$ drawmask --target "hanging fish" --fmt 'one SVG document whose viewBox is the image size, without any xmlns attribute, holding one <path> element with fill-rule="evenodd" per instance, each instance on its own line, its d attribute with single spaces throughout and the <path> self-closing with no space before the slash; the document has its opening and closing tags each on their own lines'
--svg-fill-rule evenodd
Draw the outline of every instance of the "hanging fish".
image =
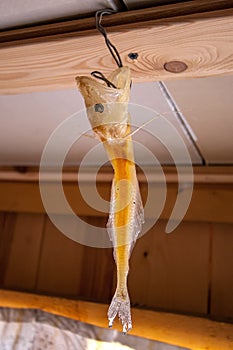
<svg viewBox="0 0 233 350">
<path fill-rule="evenodd" d="M 133 146 L 131 135 L 130 120 L 128 110 L 131 82 L 131 76 L 129 67 L 123 67 L 120 55 L 115 47 L 108 38 L 105 30 L 101 24 L 103 14 L 110 14 L 115 11 L 108 10 L 97 11 L 96 16 L 96 27 L 105 38 L 105 42 L 112 56 L 119 67 L 107 78 L 100 72 L 96 71 L 92 72 L 93 76 L 105 82 L 101 83 L 90 77 L 82 76 L 76 78 L 77 85 L 85 101 L 87 111 L 87 115 L 93 130 L 99 138 L 103 144 L 114 170 L 114 176 L 112 184 L 109 217 L 107 225 L 107 230 L 113 245 L 113 251 L 117 269 L 117 287 L 108 311 L 109 328 L 111 327 L 117 314 L 123 326 L 123 333 L 127 333 L 132 327 L 130 304 L 127 286 L 127 278 L 129 270 L 129 261 L 130 255 L 144 220 L 144 212 L 135 168 Z"/>
<path fill-rule="evenodd" d="M 107 153 L 114 170 L 114 176 L 112 184 L 109 219 L 107 225 L 107 229 L 114 248 L 114 257 L 117 268 L 117 284 L 116 291 L 109 308 L 108 313 L 109 326 L 111 327 L 117 314 L 123 326 L 123 332 L 125 333 L 132 328 L 131 314 L 130 309 L 130 301 L 127 288 L 127 279 L 129 268 L 129 260 L 131 252 L 138 235 L 141 230 L 141 226 L 144 221 L 144 213 L 135 168 L 132 139 L 130 135 L 130 125 L 128 107 L 131 80 L 130 75 L 130 69 L 127 67 L 123 67 L 116 70 L 108 77 L 107 81 L 111 82 L 113 86 L 107 86 L 97 81 L 90 77 L 81 76 L 76 78 L 78 87 L 85 101 L 88 117 L 93 130 L 98 136 L 102 142 Z"/>
</svg>

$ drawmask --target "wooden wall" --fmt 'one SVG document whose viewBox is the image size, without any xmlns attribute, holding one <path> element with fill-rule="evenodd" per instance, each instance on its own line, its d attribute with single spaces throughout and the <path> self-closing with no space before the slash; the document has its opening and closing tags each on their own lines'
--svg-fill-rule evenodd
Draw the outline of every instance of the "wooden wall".
<svg viewBox="0 0 233 350">
<path fill-rule="evenodd" d="M 138 240 L 132 255 L 130 265 L 129 288 L 133 305 L 185 313 L 208 315 L 220 319 L 233 319 L 233 225 L 226 223 L 184 222 L 170 235 L 165 234 L 166 220 L 161 220 L 146 234 Z M 115 268 L 111 249 L 98 249 L 81 245 L 68 239 L 56 229 L 45 214 L 20 213 L 0 212 L 0 287 L 4 288 L 77 298 L 109 303 L 115 289 Z M 84 218 L 93 224 L 103 226 L 107 218 Z"/>
</svg>

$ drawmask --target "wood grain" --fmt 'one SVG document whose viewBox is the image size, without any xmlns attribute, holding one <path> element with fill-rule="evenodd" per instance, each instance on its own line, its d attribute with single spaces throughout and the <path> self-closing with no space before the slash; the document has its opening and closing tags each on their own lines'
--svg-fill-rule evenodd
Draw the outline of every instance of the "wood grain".
<svg viewBox="0 0 233 350">
<path fill-rule="evenodd" d="M 191 349 L 205 350 L 206 349 L 217 350 L 221 349 L 228 350 L 232 349 L 233 345 L 233 325 L 221 322 L 216 322 L 203 318 L 172 314 L 139 309 L 133 309 L 132 314 L 134 326 L 130 334 L 155 340 Z M 40 309 L 54 314 L 72 318 L 77 320 L 95 325 L 101 327 L 107 328 L 106 316 L 107 310 L 107 305 L 103 305 L 89 302 L 68 300 L 60 298 L 49 297 L 23 293 L 0 290 L 0 306 L 5 307 Z M 120 331 L 120 326 L 116 323 L 115 327 Z"/>
<path fill-rule="evenodd" d="M 71 240 L 59 231 L 47 217 L 41 257 L 39 265 L 38 279 L 36 289 L 37 291 L 57 295 L 62 295 L 79 297 L 91 300 L 108 302 L 111 297 L 112 284 L 114 264 L 111 249 L 100 249 L 85 246 Z M 107 221 L 103 218 L 95 218 L 85 218 L 85 221 L 89 221 L 93 225 L 99 226 Z M 79 226 L 79 232 L 82 231 L 85 236 L 87 228 L 84 222 L 83 227 Z"/>
<path fill-rule="evenodd" d="M 4 281 L 10 257 L 15 226 L 16 218 L 16 214 L 14 213 L 4 213 L 1 215 L 0 230 L 0 285 L 2 286 L 4 285 Z"/>
<path fill-rule="evenodd" d="M 5 214 L 4 212 L 0 212 L 0 233 L 2 237 L 3 228 L 4 228 Z"/>
<path fill-rule="evenodd" d="M 13 182 L 15 183 L 7 182 L 0 182 L 0 211 L 13 212 L 40 213 L 44 213 L 44 208 L 41 200 L 39 188 L 38 183 L 31 183 L 31 186 L 29 183 L 23 184 L 19 182 Z"/>
<path fill-rule="evenodd" d="M 11 244 L 11 249 L 6 270 L 4 281 L 4 287 L 26 290 L 33 290 L 35 287 L 37 271 L 40 255 L 40 248 L 42 243 L 42 239 L 44 220 L 44 214 L 28 214 L 18 213 L 16 218 L 13 236 Z"/>
<path fill-rule="evenodd" d="M 180 224 L 178 228 L 172 233 L 168 235 L 165 232 L 166 222 L 160 220 L 150 231 L 137 241 L 131 258 L 129 280 L 129 288 L 133 303 L 137 305 L 181 312 L 188 312 L 194 314 L 207 314 L 209 258 L 209 237 L 208 224 L 191 222 Z"/>
<path fill-rule="evenodd" d="M 81 281 L 79 295 L 84 298 L 90 300 L 102 302 L 110 302 L 113 295 L 112 292 L 114 278 L 115 266 L 112 249 L 110 248 L 98 248 L 83 246 L 83 257 L 82 264 Z M 90 217 L 85 217 L 85 221 L 92 225 L 97 226 L 106 227 L 106 218 Z"/>
<path fill-rule="evenodd" d="M 209 17 L 214 17 L 215 15 L 214 11 L 228 9 L 233 6 L 233 0 L 211 0 L 211 4 L 208 0 L 196 0 L 192 2 L 189 1 L 185 2 L 159 6 L 117 13 L 112 15 L 104 16 L 102 20 L 103 27 L 114 27 L 111 29 L 117 31 L 118 26 L 123 24 L 143 22 L 151 20 L 169 18 L 193 14 L 198 14 L 207 12 Z M 41 25 L 36 25 L 31 27 L 9 30 L 0 32 L 0 43 L 6 43 L 6 47 L 17 45 L 16 40 L 20 45 L 20 41 L 28 39 L 37 38 L 37 41 L 46 41 L 52 35 L 69 33 L 69 37 L 74 36 L 81 31 L 95 29 L 95 18 L 94 17 L 72 20 L 68 20 L 68 21 Z"/>
<path fill-rule="evenodd" d="M 81 282 L 80 275 L 82 267 L 82 261 L 83 247 L 77 243 L 69 239 L 54 226 L 47 217 L 46 220 L 41 256 L 38 269 L 38 275 L 36 289 L 40 292 L 44 292 L 56 295 L 63 295 L 72 296 L 77 295 L 78 290 Z"/>
<path fill-rule="evenodd" d="M 197 166 L 193 167 L 194 182 L 197 184 L 233 184 L 233 166 L 227 165 L 229 166 L 212 166 Z M 109 166 L 103 166 L 96 176 L 96 169 L 93 167 L 85 167 L 85 172 L 82 170 L 81 174 L 77 167 L 70 167 L 63 167 L 62 179 L 64 183 L 74 182 L 77 181 L 77 173 L 79 172 L 79 181 L 85 182 L 87 183 L 95 181 L 99 183 L 104 182 L 104 183 L 112 181 L 113 177 L 113 169 Z M 39 167 L 23 167 L 22 171 L 20 172 L 17 167 L 4 166 L 0 166 L 0 181 L 10 181 L 33 182 L 39 182 Z M 147 175 L 147 179 L 141 170 L 137 169 L 137 176 L 140 183 L 145 183 L 148 181 L 160 183 L 163 177 L 159 171 L 158 173 L 154 166 L 144 166 L 143 168 Z M 173 166 L 161 166 L 167 183 L 177 183 L 178 179 L 177 174 L 177 169 Z M 43 172 L 43 180 L 49 182 L 55 182 L 60 178 L 59 171 L 49 169 Z M 187 169 L 185 165 L 184 168 L 179 168 L 180 173 L 183 181 L 186 181 Z"/>
<path fill-rule="evenodd" d="M 205 184 L 197 184 L 194 188 L 191 202 L 183 221 L 221 222 L 233 223 L 232 208 L 233 184 L 213 184 L 209 185 Z M 37 182 L 26 182 L 14 181 L 0 182 L 0 211 L 12 212 L 37 213 L 46 213 L 40 196 L 39 187 Z M 92 216 L 108 217 L 108 212 L 102 212 L 90 207 L 83 199 L 76 183 L 68 182 L 70 183 L 64 183 L 63 188 L 69 203 L 77 215 L 82 216 Z M 162 219 L 167 219 L 169 218 L 177 196 L 177 185 L 172 183 L 167 185 L 167 197 L 165 205 L 160 217 Z M 98 189 L 101 197 L 109 199 L 111 186 L 110 182 L 103 182 L 98 184 Z M 158 186 L 155 182 L 150 188 L 152 198 L 157 198 L 158 190 Z M 49 192 L 56 194 L 57 189 L 55 181 L 47 184 Z M 142 183 L 140 187 L 143 199 L 145 202 L 147 194 L 147 185 Z M 146 218 L 154 218 L 153 201 L 147 211 Z M 52 213 L 65 214 L 62 210 L 55 205 Z"/>
<path fill-rule="evenodd" d="M 222 225 L 216 224 L 212 224 L 213 238 L 213 242 L 212 247 L 213 251 L 212 262 L 211 287 L 211 298 L 210 313 L 213 317 L 218 318 L 226 318 L 232 321 L 233 319 L 233 225 L 228 225 L 226 224 Z"/>
<path fill-rule="evenodd" d="M 195 222 L 184 222 L 170 235 L 165 234 L 166 221 L 159 220 L 151 230 L 138 240 L 130 261 L 129 289 L 133 305 L 171 311 L 206 315 L 223 320 L 232 320 L 233 291 L 232 278 L 233 257 L 232 252 L 232 241 L 233 225 Z M 111 249 L 101 249 L 89 247 L 76 243 L 66 237 L 47 219 L 44 227 L 44 214 L 18 214 L 0 213 L 0 271 L 1 287 L 32 291 L 42 293 L 86 299 L 101 302 L 109 302 L 114 292 L 115 266 Z M 105 226 L 107 220 L 102 217 L 82 217 L 83 220 L 97 226 Z M 78 229 L 86 234 L 88 228 L 84 225 Z"/>
<path fill-rule="evenodd" d="M 233 44 L 233 9 L 214 11 L 213 17 L 207 12 L 198 14 L 153 20 L 135 22 L 108 28 L 110 38 L 117 47 L 122 56 L 123 63 L 131 68 L 134 81 L 151 81 L 184 78 L 200 77 L 216 75 L 232 74 L 233 70 L 232 50 Z M 75 37 L 65 34 L 49 36 L 47 41 L 40 42 L 37 38 L 26 41 L 17 46 L 3 47 L 0 51 L 0 94 L 27 93 L 27 92 L 75 87 L 74 77 L 78 75 L 89 75 L 92 70 L 99 70 L 106 74 L 110 73 L 114 68 L 114 63 L 104 45 L 103 38 L 94 30 L 88 30 L 75 33 Z M 182 73 L 178 74 L 167 72 L 164 68 L 164 63 L 175 60 L 183 61 L 189 68 Z M 140 55 L 137 60 L 132 62 L 128 57 L 129 52 L 136 52 Z"/>
</svg>

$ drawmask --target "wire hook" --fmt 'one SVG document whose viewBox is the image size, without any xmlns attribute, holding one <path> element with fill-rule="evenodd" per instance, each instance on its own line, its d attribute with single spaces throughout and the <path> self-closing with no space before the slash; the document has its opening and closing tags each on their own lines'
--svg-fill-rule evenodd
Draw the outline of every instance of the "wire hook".
<svg viewBox="0 0 233 350">
<path fill-rule="evenodd" d="M 112 56 L 119 68 L 122 67 L 123 67 L 122 61 L 119 53 L 117 49 L 111 42 L 108 38 L 107 33 L 103 26 L 101 24 L 103 15 L 107 14 L 111 14 L 116 13 L 116 11 L 109 9 L 104 9 L 106 10 L 101 10 L 97 11 L 95 16 L 96 20 L 96 27 L 103 36 L 104 36 L 105 42 Z"/>
<path fill-rule="evenodd" d="M 102 34 L 105 40 L 106 45 L 110 52 L 118 67 L 123 67 L 122 61 L 119 53 L 117 49 L 111 42 L 108 38 L 106 30 L 104 28 L 101 23 L 103 15 L 108 14 L 112 14 L 116 12 L 116 11 L 109 9 L 103 9 L 105 10 L 100 10 L 96 12 L 95 16 L 96 22 L 96 27 L 98 31 Z M 103 81 L 107 84 L 108 87 L 117 88 L 114 84 L 107 79 L 101 72 L 97 71 L 94 71 L 90 74 L 94 77 Z"/>
</svg>

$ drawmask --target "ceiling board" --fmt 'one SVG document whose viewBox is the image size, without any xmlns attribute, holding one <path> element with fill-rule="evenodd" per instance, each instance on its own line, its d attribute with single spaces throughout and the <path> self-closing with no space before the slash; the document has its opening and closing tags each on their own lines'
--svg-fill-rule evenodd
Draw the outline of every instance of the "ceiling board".
<svg viewBox="0 0 233 350">
<path fill-rule="evenodd" d="M 58 0 L 54 1 L 40 0 L 33 1 L 29 0 L 0 0 L 0 11 L 1 15 L 0 22 L 0 29 L 8 29 L 16 26 L 20 26 L 32 24 L 44 21 L 50 21 L 52 20 L 70 17 L 78 17 L 93 14 L 98 10 L 106 8 L 117 10 L 121 9 L 120 0 L 68 0 Z"/>
<path fill-rule="evenodd" d="M 197 137 L 196 143 L 205 159 L 208 164 L 233 164 L 233 76 L 227 76 L 225 77 L 213 77 L 198 79 L 190 79 L 179 81 L 174 81 L 166 82 L 166 86 L 176 102 L 179 108 L 184 115 L 192 129 Z"/>
<path fill-rule="evenodd" d="M 82 98 L 78 90 L 64 90 L 7 96 L 0 96 L 0 117 L 1 121 L 0 138 L 0 165 L 38 165 L 44 147 L 47 141 L 57 126 L 67 118 L 75 113 L 75 125 L 72 124 L 70 128 L 54 151 L 54 159 L 51 160 L 51 165 L 59 151 L 59 147 L 63 147 L 63 141 L 73 135 L 78 139 L 71 148 L 66 160 L 66 165 L 74 165 L 80 163 L 84 155 L 93 147 L 101 143 L 92 137 L 80 136 L 90 130 L 89 123 L 84 112 L 78 113 L 80 111 L 84 111 L 84 106 Z M 192 161 L 196 164 L 200 164 L 201 160 L 197 154 L 192 143 L 186 136 L 178 121 L 171 110 L 157 83 L 147 83 L 145 84 L 133 84 L 131 93 L 132 111 L 132 117 L 131 121 L 133 125 L 140 126 L 155 115 L 154 111 L 161 113 L 166 121 L 175 127 L 181 139 L 185 142 L 186 146 L 190 153 Z M 165 144 L 164 145 L 157 139 L 162 136 L 177 151 L 178 157 L 177 162 L 181 164 L 185 162 L 183 156 L 182 149 L 173 139 L 172 134 L 174 130 L 170 128 L 167 135 L 158 134 L 158 120 L 155 120 L 144 127 L 145 131 L 141 130 L 134 135 L 134 140 L 146 148 L 135 145 L 136 149 L 135 153 L 138 164 L 144 164 L 151 165 L 151 155 L 147 153 L 147 149 L 151 150 L 162 164 L 169 164 L 173 162 Z M 97 165 L 107 160 L 102 145 L 91 153 L 85 165 Z M 146 110 L 146 106 L 150 108 Z"/>
</svg>

